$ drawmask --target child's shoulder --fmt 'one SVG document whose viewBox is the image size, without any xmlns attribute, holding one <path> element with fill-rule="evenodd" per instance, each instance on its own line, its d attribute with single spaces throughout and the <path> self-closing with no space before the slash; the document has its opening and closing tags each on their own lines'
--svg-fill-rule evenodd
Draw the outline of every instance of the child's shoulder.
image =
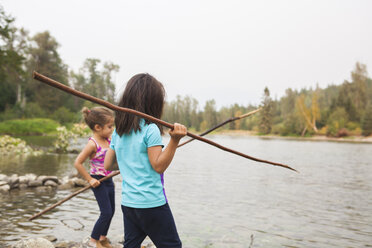
<svg viewBox="0 0 372 248">
<path fill-rule="evenodd" d="M 148 131 L 160 131 L 159 127 L 154 123 L 150 123 L 145 125 L 145 130 Z"/>
<path fill-rule="evenodd" d="M 83 152 L 87 154 L 92 154 L 90 153 L 96 152 L 97 148 L 96 149 L 96 145 L 93 140 L 89 139 L 84 148 L 82 151 Z"/>
<path fill-rule="evenodd" d="M 90 137 L 88 140 L 87 145 L 86 146 L 96 149 L 97 145 L 98 145 L 96 141 L 95 141 L 93 137 Z"/>
<path fill-rule="evenodd" d="M 146 129 L 144 131 L 146 137 L 155 136 L 153 135 L 157 136 L 161 136 L 161 133 L 159 128 L 156 124 L 152 123 L 151 123 L 147 125 L 145 125 Z"/>
</svg>

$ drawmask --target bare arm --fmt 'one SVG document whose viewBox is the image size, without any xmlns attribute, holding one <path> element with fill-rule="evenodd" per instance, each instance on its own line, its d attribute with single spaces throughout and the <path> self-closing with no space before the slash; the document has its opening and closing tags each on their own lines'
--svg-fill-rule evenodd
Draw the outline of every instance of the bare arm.
<svg viewBox="0 0 372 248">
<path fill-rule="evenodd" d="M 91 141 L 89 141 L 82 151 L 80 153 L 76 159 L 74 163 L 75 168 L 76 168 L 80 175 L 82 175 L 85 180 L 89 182 L 89 183 L 92 187 L 96 187 L 100 185 L 100 182 L 94 178 L 92 178 L 83 165 L 84 161 L 88 158 L 94 153 L 96 152 L 96 148 L 95 144 Z"/>
<path fill-rule="evenodd" d="M 115 151 L 113 149 L 109 148 L 106 153 L 104 163 L 104 168 L 109 171 L 118 170 L 118 164 L 117 164 Z"/>
<path fill-rule="evenodd" d="M 186 135 L 187 131 L 186 127 L 180 124 L 176 123 L 174 125 L 174 129 L 169 132 L 171 138 L 166 148 L 162 152 L 162 146 L 156 146 L 147 148 L 149 160 L 154 170 L 160 174 L 164 172 L 167 169 L 171 162 L 174 156 L 176 150 L 179 143 L 180 139 Z"/>
</svg>

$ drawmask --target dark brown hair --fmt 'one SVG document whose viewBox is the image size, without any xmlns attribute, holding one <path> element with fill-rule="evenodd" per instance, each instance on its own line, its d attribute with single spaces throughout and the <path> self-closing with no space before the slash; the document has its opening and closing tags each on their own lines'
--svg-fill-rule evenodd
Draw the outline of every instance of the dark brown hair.
<svg viewBox="0 0 372 248">
<path fill-rule="evenodd" d="M 113 111 L 103 107 L 93 107 L 90 111 L 87 107 L 83 107 L 82 111 L 84 120 L 91 130 L 94 131 L 94 128 L 96 124 L 100 125 L 102 127 L 110 121 L 110 119 L 114 117 L 114 115 Z"/>
<path fill-rule="evenodd" d="M 127 84 L 121 99 L 120 100 L 118 106 L 132 109 L 152 116 L 156 118 L 161 118 L 164 104 L 165 92 L 163 85 L 152 76 L 146 73 L 142 73 L 134 76 L 129 80 Z M 136 116 L 132 114 L 116 111 L 115 123 L 116 127 L 116 132 L 121 136 L 124 134 L 129 134 L 133 130 L 136 132 L 141 131 L 140 124 L 141 117 Z M 162 126 L 158 125 L 161 133 L 163 133 Z M 152 122 L 145 120 L 146 125 Z"/>
</svg>

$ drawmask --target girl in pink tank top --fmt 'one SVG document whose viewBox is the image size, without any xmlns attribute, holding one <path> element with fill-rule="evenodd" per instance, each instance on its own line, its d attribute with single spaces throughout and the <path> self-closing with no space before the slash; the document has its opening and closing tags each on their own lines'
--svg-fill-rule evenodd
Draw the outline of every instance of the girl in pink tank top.
<svg viewBox="0 0 372 248">
<path fill-rule="evenodd" d="M 93 133 L 93 137 L 90 137 L 86 145 L 75 160 L 75 167 L 85 180 L 92 186 L 92 190 L 99 206 L 100 211 L 100 215 L 93 228 L 88 245 L 89 247 L 108 248 L 112 247 L 106 236 L 115 210 L 115 201 L 114 184 L 112 178 L 106 180 L 101 182 L 98 180 L 111 173 L 111 171 L 104 170 L 104 161 L 108 147 L 109 147 L 111 135 L 113 131 L 114 119 L 114 115 L 111 110 L 101 107 L 95 107 L 90 110 L 85 107 L 82 111 L 85 122 L 89 126 Z M 88 158 L 90 163 L 90 168 L 89 172 L 84 168 L 83 164 Z"/>
</svg>

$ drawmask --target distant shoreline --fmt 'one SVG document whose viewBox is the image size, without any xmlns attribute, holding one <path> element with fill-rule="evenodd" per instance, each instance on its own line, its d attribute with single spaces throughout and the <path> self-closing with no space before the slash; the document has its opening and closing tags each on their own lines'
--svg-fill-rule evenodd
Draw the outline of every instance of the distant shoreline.
<svg viewBox="0 0 372 248">
<path fill-rule="evenodd" d="M 249 136 L 258 137 L 264 139 L 280 139 L 293 140 L 314 141 L 322 141 L 335 142 L 356 143 L 371 143 L 372 145 L 372 135 L 367 137 L 361 136 L 350 136 L 338 138 L 334 137 L 330 137 L 319 135 L 308 137 L 285 136 L 273 135 L 272 134 L 268 135 L 259 135 L 255 132 L 254 131 L 242 130 L 225 130 L 221 131 L 218 131 L 212 134 L 218 135 L 239 136 Z"/>
</svg>

